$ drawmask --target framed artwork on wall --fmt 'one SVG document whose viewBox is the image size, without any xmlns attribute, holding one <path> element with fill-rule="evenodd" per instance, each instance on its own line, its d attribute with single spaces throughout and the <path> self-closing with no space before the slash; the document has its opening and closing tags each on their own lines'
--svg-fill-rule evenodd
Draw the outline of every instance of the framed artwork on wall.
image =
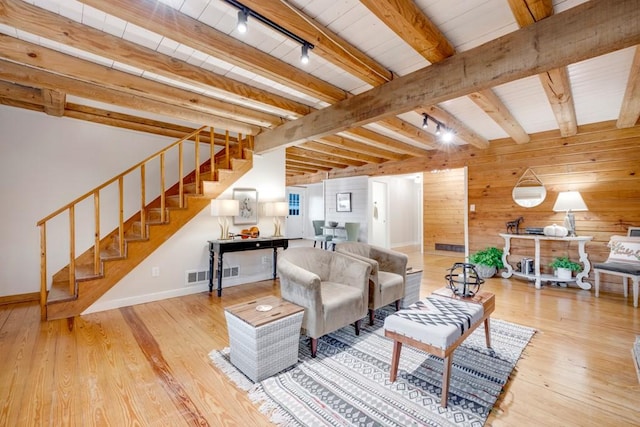
<svg viewBox="0 0 640 427">
<path fill-rule="evenodd" d="M 239 215 L 234 217 L 233 220 L 234 225 L 254 224 L 258 224 L 258 192 L 254 189 L 239 188 L 233 190 L 233 199 L 239 201 Z"/>
<path fill-rule="evenodd" d="M 351 212 L 351 193 L 349 192 L 347 193 L 337 193 L 336 196 L 336 211 L 339 212 Z"/>
</svg>

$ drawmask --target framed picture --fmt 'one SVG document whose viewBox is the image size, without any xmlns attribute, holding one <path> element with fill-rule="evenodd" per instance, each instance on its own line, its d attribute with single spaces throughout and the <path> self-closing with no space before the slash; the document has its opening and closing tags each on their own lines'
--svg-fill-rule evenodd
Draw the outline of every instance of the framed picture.
<svg viewBox="0 0 640 427">
<path fill-rule="evenodd" d="M 233 190 L 233 199 L 239 201 L 239 215 L 233 217 L 233 221 L 234 225 L 253 224 L 258 224 L 258 195 L 256 189 L 247 189 L 239 188 Z"/>
<path fill-rule="evenodd" d="M 337 193 L 336 196 L 336 211 L 339 212 L 351 212 L 351 194 L 350 192 L 348 193 Z"/>
</svg>

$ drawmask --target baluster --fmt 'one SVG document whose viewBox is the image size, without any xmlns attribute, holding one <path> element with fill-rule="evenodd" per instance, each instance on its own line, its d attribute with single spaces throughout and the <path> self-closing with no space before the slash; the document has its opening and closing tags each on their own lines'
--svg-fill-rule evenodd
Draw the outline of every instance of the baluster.
<svg viewBox="0 0 640 427">
<path fill-rule="evenodd" d="M 237 137 L 238 147 L 238 154 L 239 158 L 244 159 L 243 147 L 242 142 L 242 134 L 240 133 L 239 132 Z"/>
<path fill-rule="evenodd" d="M 69 269 L 69 290 L 71 295 L 75 295 L 75 205 L 71 205 L 69 208 L 69 223 L 70 243 L 69 254 L 70 258 Z"/>
<path fill-rule="evenodd" d="M 94 192 L 94 222 L 95 226 L 94 237 L 94 274 L 98 274 L 100 270 L 100 200 L 99 191 Z"/>
<path fill-rule="evenodd" d="M 141 236 L 143 239 L 146 238 L 146 165 L 143 163 L 140 167 L 141 189 L 140 188 L 141 194 L 140 212 L 141 224 Z"/>
<path fill-rule="evenodd" d="M 215 133 L 214 128 L 212 125 L 210 128 L 210 168 L 211 178 L 210 176 L 211 181 L 215 180 Z"/>
<path fill-rule="evenodd" d="M 179 197 L 179 208 L 183 208 L 183 202 L 184 186 L 183 177 L 184 173 L 183 168 L 183 144 L 181 141 L 178 147 L 179 154 L 178 165 L 179 170 L 178 173 L 179 179 L 178 177 Z"/>
<path fill-rule="evenodd" d="M 43 223 L 39 226 L 40 230 L 40 263 L 41 267 L 40 278 L 41 285 L 40 290 L 40 300 L 41 316 L 41 320 L 46 320 L 46 310 L 47 288 L 47 273 L 46 250 L 46 223 Z"/>
<path fill-rule="evenodd" d="M 229 139 L 229 132 L 227 129 L 225 132 L 225 161 L 226 167 L 227 169 L 231 169 L 230 160 L 230 155 L 229 151 L 230 149 L 229 144 L 230 146 Z"/>
<path fill-rule="evenodd" d="M 123 178 L 121 175 L 118 180 L 119 194 L 119 231 L 118 235 L 119 239 L 119 254 L 122 255 L 124 254 L 124 195 L 123 197 L 124 187 Z"/>
<path fill-rule="evenodd" d="M 165 221 L 165 202 L 166 204 L 165 197 L 165 155 L 163 151 L 160 156 L 160 181 L 161 186 L 160 191 L 161 218 L 161 222 L 164 223 Z"/>
<path fill-rule="evenodd" d="M 194 155 L 195 167 L 195 193 L 200 195 L 200 154 L 199 150 L 200 138 L 200 131 L 196 134 L 194 146 L 195 151 Z M 182 182 L 182 177 L 181 180 Z"/>
</svg>

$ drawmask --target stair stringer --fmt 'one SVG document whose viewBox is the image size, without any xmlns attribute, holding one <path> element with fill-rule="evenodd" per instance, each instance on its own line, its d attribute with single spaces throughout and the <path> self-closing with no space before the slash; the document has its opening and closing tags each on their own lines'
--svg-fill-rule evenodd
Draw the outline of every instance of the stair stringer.
<svg viewBox="0 0 640 427">
<path fill-rule="evenodd" d="M 208 205 L 211 199 L 217 197 L 252 168 L 251 158 L 247 159 L 232 159 L 232 170 L 222 169 L 217 170 L 218 181 L 202 181 L 203 194 L 185 194 L 186 202 L 184 208 L 170 208 L 170 220 L 163 224 L 154 224 L 149 227 L 148 239 L 126 240 L 124 257 L 105 259 L 101 260 L 101 273 L 98 277 L 89 279 L 84 278 L 76 280 L 76 289 L 75 296 L 65 299 L 47 302 L 47 320 L 70 318 L 79 315 L 96 301 L 164 243 Z"/>
</svg>

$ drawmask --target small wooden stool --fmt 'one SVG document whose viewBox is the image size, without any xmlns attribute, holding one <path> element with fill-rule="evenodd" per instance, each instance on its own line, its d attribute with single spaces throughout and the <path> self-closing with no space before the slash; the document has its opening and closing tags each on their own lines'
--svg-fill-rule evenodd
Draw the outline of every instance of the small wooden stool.
<svg viewBox="0 0 640 427">
<path fill-rule="evenodd" d="M 481 291 L 471 298 L 462 298 L 454 295 L 448 287 L 436 291 L 426 298 L 414 304 L 387 317 L 384 324 L 385 336 L 394 340 L 394 346 L 391 363 L 390 379 L 393 383 L 396 379 L 401 349 L 403 343 L 443 358 L 444 362 L 441 403 L 441 407 L 447 407 L 447 400 L 453 352 L 480 324 L 484 322 L 487 348 L 491 347 L 490 338 L 490 316 L 495 307 L 495 299 L 493 293 Z"/>
</svg>

